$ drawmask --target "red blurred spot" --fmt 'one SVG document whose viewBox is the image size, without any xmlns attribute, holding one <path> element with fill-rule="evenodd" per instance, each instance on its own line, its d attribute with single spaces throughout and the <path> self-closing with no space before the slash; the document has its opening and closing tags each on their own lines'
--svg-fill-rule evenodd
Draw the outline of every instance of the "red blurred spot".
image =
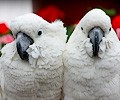
<svg viewBox="0 0 120 100">
<path fill-rule="evenodd" d="M 58 8 L 58 7 L 50 5 L 50 6 L 47 7 L 39 10 L 37 13 L 37 14 L 47 21 L 50 22 L 52 22 L 56 20 L 57 19 L 61 19 L 62 20 L 63 19 L 65 15 L 63 11 Z"/>
<path fill-rule="evenodd" d="M 6 34 L 9 30 L 9 29 L 5 23 L 0 23 L 0 34 Z"/>
<path fill-rule="evenodd" d="M 120 28 L 120 15 L 118 15 L 114 17 L 112 21 L 112 26 L 116 32 L 117 27 L 118 28 Z"/>
<path fill-rule="evenodd" d="M 120 28 L 117 28 L 116 31 L 117 35 L 120 41 Z"/>
<path fill-rule="evenodd" d="M 80 21 L 81 20 L 78 20 L 74 23 L 77 25 Z"/>
<path fill-rule="evenodd" d="M 0 44 L 4 43 L 5 44 L 12 42 L 14 39 L 12 35 L 10 34 L 6 34 L 8 35 L 2 35 L 4 36 L 0 37 Z"/>
</svg>

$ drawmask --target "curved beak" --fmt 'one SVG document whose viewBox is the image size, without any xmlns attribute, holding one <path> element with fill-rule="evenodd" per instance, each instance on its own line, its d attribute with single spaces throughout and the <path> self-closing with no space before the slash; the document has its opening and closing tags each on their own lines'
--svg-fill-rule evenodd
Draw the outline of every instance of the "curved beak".
<svg viewBox="0 0 120 100">
<path fill-rule="evenodd" d="M 95 27 L 91 29 L 88 33 L 88 37 L 90 38 L 90 42 L 92 43 L 93 49 L 93 55 L 96 56 L 98 55 L 99 49 L 99 45 L 102 40 L 103 36 L 104 38 L 104 34 L 103 30 L 99 27 Z"/>
<path fill-rule="evenodd" d="M 17 51 L 19 55 L 22 60 L 28 60 L 28 53 L 25 51 L 30 47 L 28 46 L 34 43 L 34 42 L 32 38 L 31 38 L 27 35 L 25 33 L 19 32 L 16 37 L 17 37 L 16 40 Z"/>
</svg>

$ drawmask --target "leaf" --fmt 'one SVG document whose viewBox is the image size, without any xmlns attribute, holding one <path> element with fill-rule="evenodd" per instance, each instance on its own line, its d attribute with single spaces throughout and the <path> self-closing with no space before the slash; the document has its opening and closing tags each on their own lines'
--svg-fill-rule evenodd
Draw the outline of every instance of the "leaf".
<svg viewBox="0 0 120 100">
<path fill-rule="evenodd" d="M 75 27 L 73 26 L 75 25 L 71 25 L 67 27 L 67 36 L 68 34 L 67 41 L 68 41 Z"/>
</svg>

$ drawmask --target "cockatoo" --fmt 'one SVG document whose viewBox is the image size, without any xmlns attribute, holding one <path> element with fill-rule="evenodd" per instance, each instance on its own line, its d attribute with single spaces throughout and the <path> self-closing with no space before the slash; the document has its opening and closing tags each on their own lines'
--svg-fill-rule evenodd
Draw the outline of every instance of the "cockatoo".
<svg viewBox="0 0 120 100">
<path fill-rule="evenodd" d="M 120 100 L 120 99 L 119 77 L 118 72 L 120 68 L 119 63 L 120 65 L 120 43 L 111 25 L 111 21 L 109 16 L 103 11 L 100 9 L 95 8 L 87 13 L 81 20 L 78 24 L 73 32 L 71 37 L 66 45 L 64 53 L 63 52 L 64 58 L 64 67 L 65 65 L 64 72 L 64 100 Z"/>
<path fill-rule="evenodd" d="M 12 43 L 8 44 L 2 48 L 1 52 L 2 52 L 1 60 L 2 72 L 3 74 L 2 83 L 1 87 L 5 94 L 4 97 L 6 96 L 7 100 L 60 100 L 61 96 L 62 89 L 63 83 L 63 65 L 62 56 L 67 37 L 66 34 L 66 29 L 63 25 L 62 21 L 56 21 L 52 23 L 49 23 L 40 17 L 32 13 L 30 13 L 18 17 L 14 19 L 11 23 L 10 27 L 12 32 L 15 39 Z"/>
</svg>

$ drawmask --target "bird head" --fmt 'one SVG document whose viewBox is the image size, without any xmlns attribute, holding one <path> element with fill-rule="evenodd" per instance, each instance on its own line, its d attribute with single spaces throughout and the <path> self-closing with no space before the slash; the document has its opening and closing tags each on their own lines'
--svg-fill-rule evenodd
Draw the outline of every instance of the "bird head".
<svg viewBox="0 0 120 100">
<path fill-rule="evenodd" d="M 12 21 L 10 26 L 12 33 L 15 38 L 17 51 L 19 55 L 22 60 L 28 60 L 29 56 L 29 55 L 27 51 L 27 50 L 30 46 L 31 45 L 35 43 L 40 40 L 40 39 L 45 37 L 46 35 L 55 36 L 53 35 L 58 36 L 59 34 L 59 38 L 63 39 L 65 42 L 66 38 L 65 39 L 64 35 L 60 34 L 60 32 L 64 34 L 66 33 L 66 29 L 64 28 L 63 27 L 63 23 L 61 21 L 55 22 L 51 24 L 52 23 L 49 23 L 42 18 L 35 14 L 31 13 L 27 14 L 25 14 L 16 18 Z"/>
<path fill-rule="evenodd" d="M 87 42 L 87 46 L 86 45 L 88 55 L 93 56 L 99 56 L 100 52 L 100 46 L 103 41 L 104 41 L 103 39 L 107 38 L 107 37 L 110 33 L 112 29 L 110 17 L 109 16 L 105 14 L 105 12 L 99 9 L 94 9 L 90 11 L 82 18 L 77 27 L 77 31 L 79 29 L 80 32 L 83 36 L 83 40 L 85 40 L 86 39 L 88 43 Z M 88 46 L 87 48 L 88 44 L 90 45 L 88 49 Z"/>
</svg>

